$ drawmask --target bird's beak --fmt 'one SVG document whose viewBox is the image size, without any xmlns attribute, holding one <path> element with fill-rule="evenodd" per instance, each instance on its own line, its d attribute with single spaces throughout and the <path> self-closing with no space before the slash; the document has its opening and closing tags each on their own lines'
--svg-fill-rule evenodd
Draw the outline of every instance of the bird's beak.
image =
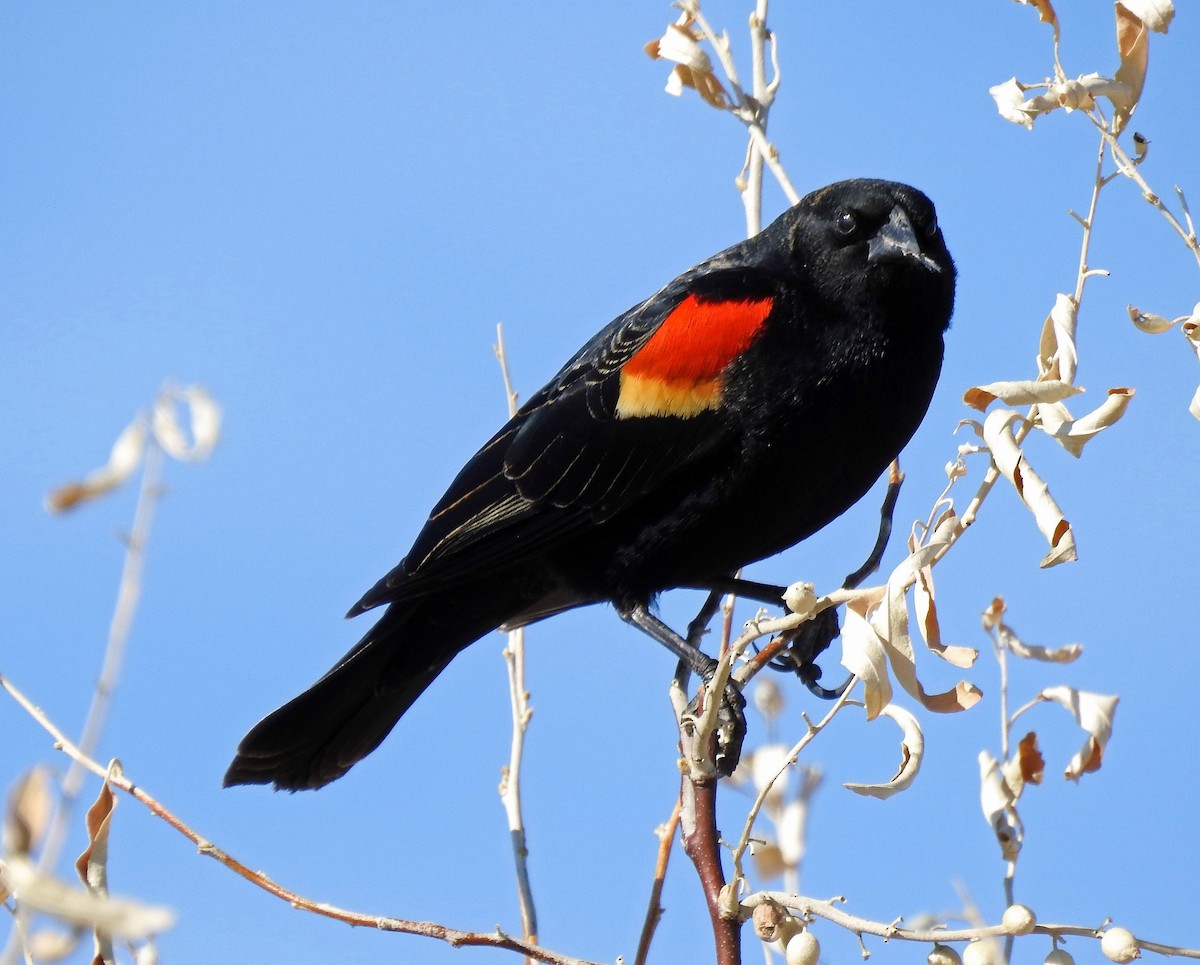
<svg viewBox="0 0 1200 965">
<path fill-rule="evenodd" d="M 922 251 L 911 222 L 905 210 L 900 204 L 893 208 L 889 219 L 869 241 L 868 254 L 868 262 L 899 261 L 907 257 L 916 259 L 921 265 L 932 271 L 941 272 L 941 266 Z"/>
</svg>

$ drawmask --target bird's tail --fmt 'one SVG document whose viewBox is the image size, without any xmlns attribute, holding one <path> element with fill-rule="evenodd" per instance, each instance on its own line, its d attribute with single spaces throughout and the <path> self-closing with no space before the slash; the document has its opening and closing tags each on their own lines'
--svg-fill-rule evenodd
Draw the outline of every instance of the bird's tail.
<svg viewBox="0 0 1200 965">
<path fill-rule="evenodd" d="M 411 603 L 391 605 L 367 635 L 313 686 L 261 720 L 244 737 L 224 778 L 224 786 L 273 783 L 276 788 L 292 791 L 319 788 L 340 777 L 382 742 L 403 714 L 463 648 L 495 626 L 499 619 L 478 628 L 424 615 L 428 607 Z"/>
</svg>

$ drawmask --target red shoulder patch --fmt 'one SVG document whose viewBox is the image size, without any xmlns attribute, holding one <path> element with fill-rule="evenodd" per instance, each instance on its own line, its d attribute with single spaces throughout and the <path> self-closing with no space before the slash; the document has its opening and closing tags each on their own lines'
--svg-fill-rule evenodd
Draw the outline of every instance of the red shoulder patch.
<svg viewBox="0 0 1200 965">
<path fill-rule="evenodd" d="M 621 384 L 616 413 L 619 418 L 662 416 L 690 417 L 720 405 L 722 391 L 721 373 L 734 358 L 747 348 L 764 323 L 773 305 L 773 299 L 738 301 L 703 301 L 690 294 L 667 317 L 650 339 L 626 362 L 621 371 Z"/>
<path fill-rule="evenodd" d="M 667 317 L 650 339 L 624 365 L 623 372 L 631 376 L 671 382 L 700 382 L 716 378 L 735 356 L 745 350 L 764 323 L 773 305 L 772 298 L 750 301 L 702 301 L 690 294 Z"/>
</svg>

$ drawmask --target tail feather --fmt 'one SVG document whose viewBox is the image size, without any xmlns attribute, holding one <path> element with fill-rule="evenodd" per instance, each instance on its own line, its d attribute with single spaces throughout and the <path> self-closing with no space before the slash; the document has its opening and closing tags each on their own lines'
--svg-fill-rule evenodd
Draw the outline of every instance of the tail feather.
<svg viewBox="0 0 1200 965">
<path fill-rule="evenodd" d="M 379 745 L 409 707 L 462 649 L 476 638 L 446 633 L 444 626 L 425 633 L 410 608 L 406 613 L 393 606 L 352 650 L 317 683 L 258 722 L 242 740 L 224 778 L 225 787 L 241 784 L 274 784 L 276 790 L 317 789 L 338 778 Z"/>
</svg>

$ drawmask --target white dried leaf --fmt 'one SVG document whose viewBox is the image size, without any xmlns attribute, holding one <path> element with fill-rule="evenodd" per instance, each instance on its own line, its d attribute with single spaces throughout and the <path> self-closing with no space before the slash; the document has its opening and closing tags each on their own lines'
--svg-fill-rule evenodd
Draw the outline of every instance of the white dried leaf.
<svg viewBox="0 0 1200 965">
<path fill-rule="evenodd" d="M 41 912 L 73 925 L 92 928 L 118 938 L 137 939 L 164 931 L 174 925 L 175 913 L 166 907 L 148 905 L 127 899 L 96 896 L 81 888 L 76 888 L 39 871 L 27 859 L 19 858 L 6 862 L 5 875 L 12 892 L 27 911 Z"/>
<path fill-rule="evenodd" d="M 1015 860 L 1021 848 L 1023 835 L 1015 810 L 1015 798 L 995 758 L 988 751 L 981 751 L 978 756 L 981 787 L 981 806 L 985 819 L 993 829 L 1005 860 Z"/>
<path fill-rule="evenodd" d="M 727 94 L 713 71 L 712 62 L 700 43 L 701 37 L 691 26 L 691 16 L 685 12 L 678 21 L 669 25 L 661 38 L 646 45 L 644 49 L 651 58 L 668 60 L 676 65 L 671 72 L 665 90 L 674 96 L 680 96 L 685 86 L 692 88 L 710 105 L 719 109 L 726 109 L 729 103 Z"/>
<path fill-rule="evenodd" d="M 1054 663 L 1071 663 L 1082 654 L 1083 646 L 1075 642 L 1058 648 L 1050 649 L 1043 646 L 1024 644 L 1008 626 L 1002 624 L 996 630 L 1001 643 L 1012 653 L 1021 658 Z"/>
<path fill-rule="evenodd" d="M 1072 419 L 1069 412 L 1062 406 L 1039 407 L 1037 425 L 1072 455 L 1079 457 L 1085 444 L 1101 431 L 1119 420 L 1124 414 L 1136 391 L 1130 387 L 1117 387 L 1108 389 L 1104 402 L 1090 413 L 1078 419 Z"/>
<path fill-rule="evenodd" d="M 862 795 L 885 799 L 909 787 L 918 775 L 923 760 L 924 748 L 923 734 L 917 719 L 911 712 L 894 704 L 890 704 L 882 709 L 880 716 L 888 717 L 898 724 L 902 732 L 901 752 L 902 758 L 898 771 L 890 781 L 878 784 L 844 783 L 844 787 Z"/>
<path fill-rule="evenodd" d="M 777 824 L 777 842 L 783 864 L 792 870 L 798 867 L 805 854 L 805 832 L 808 809 L 806 800 L 796 799 L 785 804 Z"/>
<path fill-rule="evenodd" d="M 1109 95 L 1115 109 L 1113 121 L 1114 133 L 1120 133 L 1136 109 L 1143 89 L 1148 63 L 1148 34 L 1146 26 L 1142 19 L 1121 2 L 1115 2 L 1117 46 L 1121 62 L 1114 79 L 1125 86 L 1126 91 L 1119 95 Z"/>
<path fill-rule="evenodd" d="M 30 934 L 26 947 L 31 958 L 38 963 L 49 963 L 63 960 L 73 953 L 78 946 L 83 934 L 82 930 L 67 932 L 48 929 L 40 929 Z"/>
<path fill-rule="evenodd" d="M 1056 293 L 1055 302 L 1043 324 L 1039 340 L 1038 361 L 1039 374 L 1044 378 L 1058 379 L 1071 385 L 1075 378 L 1078 362 L 1076 338 L 1078 307 L 1072 296 L 1062 293 Z M 1044 401 L 1062 401 L 1048 398 Z"/>
<path fill-rule="evenodd" d="M 16 781 L 9 794 L 4 816 L 2 836 L 3 853 L 8 856 L 28 855 L 37 848 L 48 825 L 54 805 L 53 787 L 51 779 L 51 769 L 44 765 L 38 765 L 29 770 Z"/>
<path fill-rule="evenodd" d="M 1007 81 L 988 89 L 995 102 L 999 113 L 1002 118 L 1031 130 L 1036 114 L 1028 108 L 1025 96 L 1025 89 L 1014 77 Z"/>
<path fill-rule="evenodd" d="M 786 771 L 790 747 L 777 743 L 762 745 L 754 751 L 751 762 L 753 783 L 756 791 L 762 793 L 769 785 L 770 789 L 765 799 L 766 805 L 770 808 L 777 808 L 781 802 L 787 787 L 787 776 Z"/>
<path fill-rule="evenodd" d="M 1075 395 L 1082 393 L 1083 389 L 1058 379 L 1048 379 L 1043 381 L 1031 380 L 1000 381 L 968 389 L 963 398 L 966 404 L 982 412 L 994 401 L 999 400 L 1008 405 L 1027 405 L 1058 402 Z"/>
<path fill-rule="evenodd" d="M 1018 495 L 1033 514 L 1037 525 L 1052 547 L 1040 564 L 1043 568 L 1077 559 L 1073 531 L 1043 481 L 1029 464 L 1013 436 L 1013 424 L 1023 417 L 1011 410 L 997 409 L 988 416 L 983 427 L 983 435 L 998 469 L 1012 484 Z"/>
<path fill-rule="evenodd" d="M 942 642 L 937 614 L 935 587 L 932 566 L 926 564 L 916 572 L 916 581 L 913 588 L 913 601 L 918 629 L 928 649 L 949 663 L 963 669 L 971 667 L 978 656 L 978 651 L 967 647 L 947 645 Z M 947 511 L 943 523 L 939 524 L 927 545 L 941 547 L 948 537 L 938 538 L 945 523 L 950 523 L 946 530 L 952 530 L 957 524 L 959 518 L 951 511 Z M 909 544 L 910 554 L 917 549 L 915 537 L 910 537 Z"/>
<path fill-rule="evenodd" d="M 155 439 L 167 454 L 178 460 L 197 462 L 203 461 L 210 456 L 219 438 L 221 415 L 220 408 L 203 387 L 193 385 L 181 389 L 169 387 L 160 392 L 153 407 L 152 422 Z M 185 433 L 179 423 L 176 409 L 182 405 L 188 410 L 189 433 Z"/>
<path fill-rule="evenodd" d="M 907 588 L 917 582 L 919 572 L 931 563 L 941 548 L 938 544 L 932 543 L 913 552 L 892 571 L 886 584 L 884 602 L 871 615 L 871 623 L 882 643 L 894 674 L 904 689 L 927 709 L 940 713 L 950 713 L 965 710 L 977 703 L 982 693 L 967 681 L 961 681 L 947 692 L 928 694 L 916 673 L 915 655 L 908 628 L 909 620 L 906 598 Z"/>
<path fill-rule="evenodd" d="M 1111 735 L 1114 716 L 1120 696 L 1098 694 L 1064 686 L 1045 688 L 1037 695 L 1039 700 L 1055 702 L 1069 711 L 1088 736 L 1083 747 L 1070 761 L 1064 773 L 1065 778 L 1076 781 L 1084 774 L 1098 770 L 1102 764 L 1103 752 Z"/>
<path fill-rule="evenodd" d="M 1186 321 L 1192 316 L 1182 316 L 1170 320 L 1160 315 L 1142 311 L 1131 304 L 1126 308 L 1132 322 L 1139 330 L 1148 334 L 1160 334 L 1167 331 L 1175 325 Z"/>
<path fill-rule="evenodd" d="M 872 720 L 892 700 L 892 689 L 887 670 L 887 658 L 882 641 L 866 615 L 869 607 L 877 604 L 882 598 L 884 588 L 876 588 L 869 593 L 848 602 L 841 632 L 842 648 L 841 664 L 863 681 L 867 718 Z"/>
<path fill-rule="evenodd" d="M 1132 13 L 1140 19 L 1153 31 L 1161 33 L 1167 33 L 1175 12 L 1172 0 L 1122 0 L 1123 5 Z"/>
<path fill-rule="evenodd" d="M 47 495 L 45 505 L 49 512 L 60 513 L 92 500 L 118 487 L 130 478 L 141 462 L 146 440 L 146 429 L 143 419 L 138 417 L 120 433 L 111 450 L 107 464 L 91 473 L 80 482 L 71 482 L 57 488 Z"/>
</svg>

